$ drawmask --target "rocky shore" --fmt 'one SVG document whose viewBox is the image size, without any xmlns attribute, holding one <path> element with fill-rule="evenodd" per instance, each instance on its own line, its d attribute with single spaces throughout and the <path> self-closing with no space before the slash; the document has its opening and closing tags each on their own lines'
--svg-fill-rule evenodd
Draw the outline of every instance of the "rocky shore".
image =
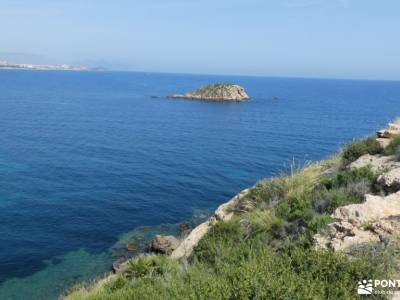
<svg viewBox="0 0 400 300">
<path fill-rule="evenodd" d="M 333 159 L 314 163 L 284 176 L 262 180 L 252 187 L 244 190 L 225 203 L 219 206 L 211 217 L 190 231 L 184 224 L 181 228 L 185 233 L 181 239 L 171 236 L 155 236 L 150 246 L 153 253 L 148 253 L 119 264 L 114 268 L 115 274 L 105 277 L 88 288 L 80 288 L 67 296 L 68 300 L 93 299 L 87 296 L 102 295 L 104 300 L 111 295 L 118 296 L 108 289 L 110 285 L 124 292 L 130 291 L 144 299 L 150 299 L 154 286 L 148 284 L 143 278 L 159 281 L 167 298 L 176 299 L 177 295 L 184 295 L 187 300 L 201 292 L 204 297 L 236 298 L 235 289 L 244 290 L 253 279 L 257 293 L 271 299 L 282 297 L 283 289 L 273 294 L 283 278 L 295 285 L 296 296 L 312 298 L 353 298 L 357 281 L 364 278 L 351 278 L 355 275 L 367 277 L 397 275 L 400 258 L 391 254 L 400 251 L 397 241 L 400 233 L 400 128 L 391 123 L 387 130 L 379 131 L 377 137 L 354 141 Z M 202 289 L 206 279 L 210 286 L 215 280 L 228 286 L 223 295 L 218 296 L 219 288 Z M 270 283 L 277 279 L 276 288 L 256 288 L 268 276 Z M 305 280 L 290 277 L 298 266 L 305 266 L 295 272 L 305 272 Z M 316 287 L 305 286 L 302 280 L 310 284 L 309 277 L 314 279 L 322 275 Z M 337 277 L 339 282 L 323 281 L 331 276 Z M 283 272 L 284 265 L 292 262 L 296 263 Z M 256 259 L 256 264 L 247 265 L 247 260 Z M 244 268 L 250 268 L 250 273 L 242 273 Z M 147 287 L 147 294 L 142 293 L 143 286 Z M 227 281 L 225 277 L 235 276 L 239 276 Z M 238 298 L 248 299 L 250 293 Z M 191 267 L 196 270 L 194 274 L 190 273 Z M 175 283 L 170 285 L 171 275 Z M 118 280 L 122 280 L 125 291 Z M 195 277 L 200 270 L 202 275 Z M 390 130 L 390 134 L 381 134 Z M 201 271 L 205 263 L 207 268 Z M 191 278 L 187 283 L 186 276 Z M 319 287 L 326 284 L 325 289 Z M 226 270 L 226 274 L 219 274 Z M 181 289 L 176 289 L 181 284 Z"/>
<path fill-rule="evenodd" d="M 205 222 L 201 223 L 191 230 L 186 223 L 178 224 L 183 238 L 179 240 L 177 237 L 169 235 L 165 236 L 161 235 L 156 235 L 150 243 L 148 249 L 150 252 L 139 254 L 139 256 L 147 255 L 151 255 L 151 253 L 162 255 L 167 255 L 178 259 L 185 258 L 185 259 L 189 258 L 195 248 L 204 235 L 209 231 L 214 223 L 218 221 L 229 221 L 234 215 L 233 211 L 235 207 L 248 193 L 249 189 L 245 189 L 236 195 L 227 202 L 220 205 L 215 211 L 212 216 L 208 218 Z M 128 266 L 129 259 L 121 257 L 114 262 L 112 266 L 113 272 L 117 274 L 125 272 Z M 146 250 L 142 246 L 141 250 Z M 131 243 L 126 246 L 129 247 Z"/>
<path fill-rule="evenodd" d="M 363 155 L 349 165 L 348 169 L 357 170 L 364 168 L 370 168 L 377 177 L 377 183 L 381 189 L 381 195 L 373 195 L 366 191 L 364 195 L 364 201 L 359 204 L 352 204 L 337 208 L 331 216 L 335 221 L 327 226 L 323 231 L 315 236 L 316 246 L 323 248 L 330 248 L 337 251 L 350 249 L 355 246 L 365 244 L 372 242 L 387 242 L 391 237 L 400 236 L 400 164 L 398 155 L 387 155 L 379 153 L 374 155 L 368 154 Z M 400 136 L 400 126 L 397 124 L 389 123 L 388 128 L 378 131 L 376 139 L 384 149 L 390 145 L 394 138 Z"/>
<path fill-rule="evenodd" d="M 182 94 L 175 94 L 167 97 L 173 99 L 184 99 L 197 100 L 220 101 L 225 101 L 240 102 L 249 100 L 250 98 L 246 93 L 244 88 L 238 85 L 234 84 L 211 84 L 202 87 L 195 91 Z"/>
</svg>

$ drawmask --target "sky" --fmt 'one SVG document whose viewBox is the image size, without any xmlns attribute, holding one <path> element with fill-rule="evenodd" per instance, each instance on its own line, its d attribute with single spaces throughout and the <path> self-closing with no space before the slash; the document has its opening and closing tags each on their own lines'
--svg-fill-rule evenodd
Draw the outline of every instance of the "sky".
<svg viewBox="0 0 400 300">
<path fill-rule="evenodd" d="M 102 66 L 113 69 L 155 72 L 252 75 L 296 77 L 347 78 L 400 80 L 400 1 L 396 0 L 198 0 L 23 0 L 0 0 L 0 59 L 20 63 L 64 63 L 89 66 Z"/>
</svg>

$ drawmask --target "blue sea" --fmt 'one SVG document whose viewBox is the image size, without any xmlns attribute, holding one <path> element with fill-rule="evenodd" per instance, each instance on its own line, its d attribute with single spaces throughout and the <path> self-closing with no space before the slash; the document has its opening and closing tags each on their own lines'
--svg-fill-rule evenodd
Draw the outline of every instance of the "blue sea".
<svg viewBox="0 0 400 300">
<path fill-rule="evenodd" d="M 82 280 L 88 280 L 107 272 L 116 256 L 114 249 L 123 249 L 129 241 L 145 240 L 158 232 L 174 232 L 178 223 L 202 218 L 235 194 L 260 179 L 278 174 L 294 161 L 299 163 L 326 158 L 354 138 L 372 134 L 400 114 L 400 82 L 246 77 L 118 72 L 68 72 L 1 70 L 0 75 L 0 300 L 56 299 L 67 288 Z M 246 103 L 222 103 L 165 99 L 166 95 L 185 92 L 212 82 L 236 83 L 245 86 L 252 100 Z"/>
</svg>

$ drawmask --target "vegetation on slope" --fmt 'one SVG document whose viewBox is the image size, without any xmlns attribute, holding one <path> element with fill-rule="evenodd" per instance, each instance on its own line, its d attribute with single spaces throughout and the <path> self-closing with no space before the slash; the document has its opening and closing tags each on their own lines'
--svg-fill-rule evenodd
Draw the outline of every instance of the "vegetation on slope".
<svg viewBox="0 0 400 300">
<path fill-rule="evenodd" d="M 390 278 L 395 271 L 395 256 L 391 253 L 398 250 L 394 243 L 379 247 L 374 245 L 352 250 L 351 256 L 329 250 L 316 250 L 313 244 L 313 235 L 331 221 L 330 215 L 337 207 L 349 204 L 362 202 L 364 193 L 379 193 L 380 189 L 376 182 L 378 177 L 367 167 L 355 170 L 351 170 L 340 168 L 363 154 L 383 152 L 372 140 L 356 141 L 345 149 L 343 156 L 324 162 L 310 165 L 300 170 L 292 169 L 288 175 L 260 181 L 253 187 L 248 195 L 235 208 L 235 217 L 227 222 L 216 222 L 208 233 L 200 242 L 190 260 L 178 261 L 164 256 L 143 256 L 132 261 L 126 274 L 113 277 L 106 284 L 78 288 L 66 298 L 70 300 L 119 299 L 357 299 L 356 287 L 359 280 L 373 278 Z M 385 295 L 374 295 L 378 299 Z"/>
<path fill-rule="evenodd" d="M 343 160 L 344 165 L 347 165 L 356 160 L 361 156 L 367 154 L 373 155 L 382 153 L 383 149 L 377 140 L 373 137 L 368 137 L 367 139 L 359 140 L 357 140 L 350 144 L 346 146 L 342 154 Z"/>
<path fill-rule="evenodd" d="M 218 96 L 223 97 L 224 91 L 225 93 L 229 86 L 230 85 L 224 84 L 212 84 L 205 86 L 201 87 L 193 93 L 195 95 L 207 98 L 209 97 L 213 97 Z"/>
<path fill-rule="evenodd" d="M 396 155 L 398 159 L 399 157 L 400 159 L 400 135 L 397 135 L 392 138 L 390 143 L 389 144 L 385 149 L 384 153 L 386 154 L 384 155 Z"/>
</svg>

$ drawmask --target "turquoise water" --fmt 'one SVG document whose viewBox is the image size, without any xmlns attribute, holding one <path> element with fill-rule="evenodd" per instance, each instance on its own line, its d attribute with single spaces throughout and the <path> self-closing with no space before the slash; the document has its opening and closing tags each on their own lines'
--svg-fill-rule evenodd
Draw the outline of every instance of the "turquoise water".
<svg viewBox="0 0 400 300">
<path fill-rule="evenodd" d="M 55 299 L 66 288 L 81 280 L 108 272 L 115 257 L 114 250 L 132 240 L 144 240 L 157 232 L 175 232 L 177 223 L 190 219 L 200 211 L 211 211 L 238 192 L 261 178 L 277 174 L 294 159 L 301 162 L 324 158 L 355 137 L 365 136 L 382 127 L 400 113 L 400 82 L 269 78 L 132 73 L 124 72 L 51 72 L 2 70 L 0 77 L 0 299 Z M 164 99 L 165 95 L 184 92 L 210 82 L 232 82 L 244 85 L 253 99 L 247 103 L 220 103 Z M 281 100 L 272 100 L 275 95 Z"/>
</svg>

